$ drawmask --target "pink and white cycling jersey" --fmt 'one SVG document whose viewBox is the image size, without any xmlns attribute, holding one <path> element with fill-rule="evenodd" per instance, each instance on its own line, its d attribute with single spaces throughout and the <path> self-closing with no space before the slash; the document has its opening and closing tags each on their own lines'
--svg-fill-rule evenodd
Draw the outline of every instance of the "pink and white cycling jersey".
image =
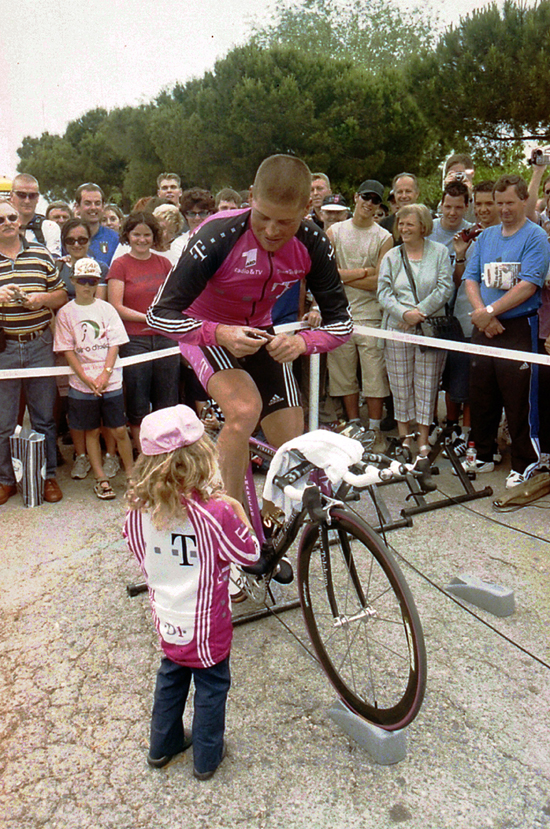
<svg viewBox="0 0 550 829">
<path fill-rule="evenodd" d="M 128 511 L 123 531 L 130 550 L 134 553 L 146 578 L 154 620 L 162 648 L 167 657 L 176 663 L 193 667 L 209 667 L 220 662 L 229 655 L 232 637 L 231 604 L 228 587 L 231 561 L 243 565 L 255 563 L 259 556 L 259 545 L 256 538 L 236 515 L 231 505 L 222 498 L 214 498 L 205 503 L 199 500 L 184 500 L 187 516 L 176 528 L 158 529 L 153 524 L 148 513 L 135 510 Z"/>
<path fill-rule="evenodd" d="M 215 330 L 218 324 L 243 325 L 264 328 L 271 326 L 271 311 L 277 299 L 297 281 L 304 280 L 318 303 L 322 317 L 322 326 L 318 329 L 300 332 L 306 343 L 308 354 L 332 350 L 347 340 L 353 330 L 348 304 L 335 262 L 333 249 L 323 231 L 309 221 L 303 221 L 295 236 L 274 253 L 265 251 L 258 242 L 250 226 L 250 209 L 216 215 L 205 221 L 192 237 L 178 264 L 167 278 L 147 313 L 147 324 L 165 335 L 197 346 L 216 346 Z"/>
</svg>

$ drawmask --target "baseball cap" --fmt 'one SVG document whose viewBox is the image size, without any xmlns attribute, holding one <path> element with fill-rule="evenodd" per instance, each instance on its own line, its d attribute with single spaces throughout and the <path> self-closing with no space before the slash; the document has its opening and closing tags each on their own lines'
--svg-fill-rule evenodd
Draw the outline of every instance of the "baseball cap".
<svg viewBox="0 0 550 829">
<path fill-rule="evenodd" d="M 153 412 L 143 418 L 140 429 L 140 441 L 143 455 L 152 456 L 170 452 L 181 447 L 191 445 L 200 439 L 204 433 L 204 425 L 192 409 L 185 405 L 181 404 L 161 409 Z"/>
<path fill-rule="evenodd" d="M 101 272 L 99 264 L 96 260 L 89 258 L 84 258 L 77 260 L 74 266 L 74 278 L 78 277 L 91 276 L 99 278 L 101 277 Z"/>
<path fill-rule="evenodd" d="M 377 195 L 382 199 L 384 195 L 384 189 L 383 185 L 379 182 L 375 180 L 365 180 L 359 187 L 356 191 L 358 195 L 365 193 L 373 193 Z"/>
<path fill-rule="evenodd" d="M 321 209 L 326 208 L 331 210 L 340 211 L 348 210 L 349 209 L 344 198 L 341 194 L 333 194 L 326 196 L 323 200 Z"/>
</svg>

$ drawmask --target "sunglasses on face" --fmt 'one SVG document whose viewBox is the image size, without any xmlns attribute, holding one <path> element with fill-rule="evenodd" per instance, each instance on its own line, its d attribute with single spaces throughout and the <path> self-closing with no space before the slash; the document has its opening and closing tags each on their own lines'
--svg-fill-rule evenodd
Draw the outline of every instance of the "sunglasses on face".
<svg viewBox="0 0 550 829">
<path fill-rule="evenodd" d="M 376 194 L 370 193 L 361 193 L 360 196 L 362 200 L 367 202 L 370 201 L 375 205 L 379 205 L 382 201 L 380 197 Z"/>
<path fill-rule="evenodd" d="M 99 282 L 99 278 L 91 277 L 79 277 L 75 279 L 76 283 L 80 285 L 92 286 L 97 286 Z"/>
<path fill-rule="evenodd" d="M 21 200 L 26 200 L 33 201 L 39 199 L 39 193 L 33 193 L 35 192 L 30 193 L 22 191 L 13 191 L 16 196 Z"/>
<path fill-rule="evenodd" d="M 75 245 L 77 244 L 81 246 L 88 244 L 90 238 L 81 236 L 79 237 L 68 237 L 64 240 L 66 245 Z"/>
<path fill-rule="evenodd" d="M 0 216 L 0 225 L 1 225 L 7 222 L 11 223 L 15 223 L 19 218 L 18 214 L 11 214 L 4 216 Z"/>
</svg>

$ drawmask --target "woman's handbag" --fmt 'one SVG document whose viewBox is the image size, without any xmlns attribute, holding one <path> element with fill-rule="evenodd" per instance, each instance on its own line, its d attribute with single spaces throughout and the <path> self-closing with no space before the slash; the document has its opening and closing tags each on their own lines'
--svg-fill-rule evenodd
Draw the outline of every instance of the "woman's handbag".
<svg viewBox="0 0 550 829">
<path fill-rule="evenodd" d="M 464 343 L 465 339 L 461 325 L 457 317 L 451 313 L 448 304 L 445 304 L 445 315 L 437 316 L 430 316 L 418 325 L 423 336 L 451 340 Z M 400 245 L 400 251 L 404 267 L 408 277 L 415 302 L 418 306 L 419 302 L 413 276 L 408 257 L 403 245 Z"/>
</svg>

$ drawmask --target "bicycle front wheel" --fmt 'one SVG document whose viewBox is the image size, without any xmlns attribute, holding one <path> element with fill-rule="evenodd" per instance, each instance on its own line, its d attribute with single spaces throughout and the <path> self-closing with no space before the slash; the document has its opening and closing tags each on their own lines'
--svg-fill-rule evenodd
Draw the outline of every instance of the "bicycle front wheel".
<svg viewBox="0 0 550 829">
<path fill-rule="evenodd" d="M 377 534 L 358 516 L 345 509 L 336 508 L 331 510 L 332 524 L 310 525 L 302 536 L 298 560 L 298 580 L 303 615 L 310 638 L 324 672 L 344 702 L 359 715 L 388 731 L 402 728 L 414 719 L 421 707 L 426 683 L 426 657 L 423 633 L 414 601 L 400 568 Z"/>
</svg>

